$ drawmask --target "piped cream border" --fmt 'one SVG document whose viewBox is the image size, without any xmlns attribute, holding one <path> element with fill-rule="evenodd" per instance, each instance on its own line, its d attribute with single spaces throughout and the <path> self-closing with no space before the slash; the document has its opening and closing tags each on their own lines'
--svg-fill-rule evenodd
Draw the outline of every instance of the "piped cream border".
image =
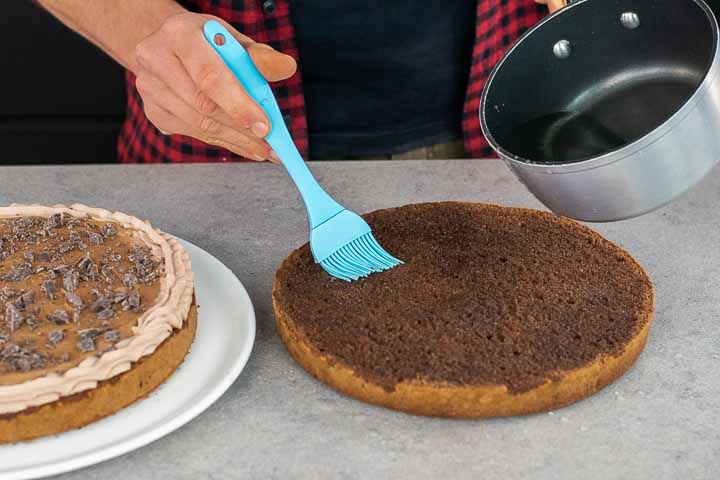
<svg viewBox="0 0 720 480">
<path fill-rule="evenodd" d="M 138 231 L 142 239 L 165 259 L 165 274 L 161 281 L 156 303 L 139 317 L 137 324 L 133 329 L 134 335 L 118 342 L 115 350 L 96 356 L 88 357 L 77 366 L 61 374 L 51 374 L 19 384 L 0 386 L 0 414 L 10 414 L 55 401 L 60 398 L 95 388 L 99 382 L 116 376 L 130 369 L 133 363 L 150 354 L 176 329 L 182 328 L 190 309 L 193 293 L 193 276 L 189 255 L 179 242 L 170 236 L 155 229 L 148 223 L 127 214 L 89 207 L 80 204 L 47 206 L 13 204 L 7 207 L 0 207 L 0 219 L 22 216 L 36 216 L 47 217 L 56 213 L 64 213 L 75 217 L 118 222 L 124 226 Z"/>
</svg>

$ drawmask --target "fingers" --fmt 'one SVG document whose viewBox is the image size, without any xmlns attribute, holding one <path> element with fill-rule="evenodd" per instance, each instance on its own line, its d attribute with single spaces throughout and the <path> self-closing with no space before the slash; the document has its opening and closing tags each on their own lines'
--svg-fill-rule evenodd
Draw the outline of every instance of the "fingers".
<svg viewBox="0 0 720 480">
<path fill-rule="evenodd" d="M 538 3 L 547 5 L 551 14 L 567 5 L 567 0 L 534 0 Z"/>
<path fill-rule="evenodd" d="M 270 124 L 262 108 L 247 94 L 239 81 L 204 38 L 203 25 L 211 18 L 221 23 L 245 47 L 261 73 L 270 81 L 287 78 L 295 73 L 297 66 L 294 59 L 239 33 L 230 25 L 216 17 L 191 13 L 183 13 L 167 19 L 162 27 L 139 44 L 136 50 L 136 86 L 143 99 L 147 115 L 155 126 L 164 133 L 174 133 L 191 136 L 214 145 L 223 146 L 236 153 L 257 160 L 270 158 L 277 163 L 277 157 L 270 157 L 271 150 L 264 138 L 269 132 Z"/>
<path fill-rule="evenodd" d="M 264 44 L 255 43 L 247 47 L 247 50 L 257 68 L 268 81 L 278 81 L 286 79 L 294 75 L 297 69 L 297 65 L 294 59 L 288 55 L 279 52 Z"/>
<path fill-rule="evenodd" d="M 201 30 L 198 30 L 195 35 L 196 39 L 189 44 L 185 43 L 178 45 L 178 56 L 198 90 L 225 111 L 237 125 L 248 128 L 257 136 L 264 137 L 269 131 L 269 122 L 263 110 L 250 97 L 245 91 L 239 81 L 227 67 L 211 46 L 206 43 Z"/>
<path fill-rule="evenodd" d="M 240 132 L 218 122 L 212 118 L 201 114 L 193 109 L 157 79 L 152 80 L 145 76 L 137 90 L 144 92 L 143 97 L 146 116 L 163 134 L 178 134 L 191 136 L 212 145 L 222 146 L 245 157 L 259 161 L 268 159 L 272 150 L 264 140 L 256 138 L 248 132 Z"/>
<path fill-rule="evenodd" d="M 290 56 L 282 53 L 275 50 L 269 45 L 257 42 L 239 32 L 233 27 L 225 21 L 216 17 L 205 14 L 201 15 L 208 20 L 214 20 L 222 24 L 248 52 L 259 71 L 269 81 L 278 81 L 286 79 L 294 75 L 297 69 L 297 62 Z"/>
<path fill-rule="evenodd" d="M 149 102 L 145 106 L 145 113 L 148 118 L 159 130 L 175 134 L 189 136 L 200 140 L 210 145 L 221 147 L 233 152 L 246 158 L 258 161 L 264 161 L 268 157 L 255 153 L 253 150 L 255 146 L 251 137 L 243 136 L 236 137 L 231 141 L 226 137 L 222 137 L 220 132 L 216 135 L 207 133 L 194 126 L 187 123 L 157 103 Z"/>
<path fill-rule="evenodd" d="M 232 143 L 241 144 L 233 139 L 247 136 L 256 147 L 254 152 L 266 158 L 270 152 L 270 148 L 265 141 L 252 135 L 247 129 L 232 127 L 233 123 L 226 113 L 219 109 L 212 111 L 203 111 L 194 108 L 185 101 L 158 78 L 148 72 L 143 72 L 136 81 L 135 85 L 145 101 L 153 102 L 163 106 L 167 110 L 171 112 L 177 117 L 182 119 L 188 124 L 210 136 L 218 136 L 226 139 Z"/>
</svg>

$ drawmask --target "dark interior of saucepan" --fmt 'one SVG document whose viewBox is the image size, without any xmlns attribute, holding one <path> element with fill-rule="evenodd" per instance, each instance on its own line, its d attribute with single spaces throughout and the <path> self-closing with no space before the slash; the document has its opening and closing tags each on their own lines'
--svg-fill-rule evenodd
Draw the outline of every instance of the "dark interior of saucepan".
<svg viewBox="0 0 720 480">
<path fill-rule="evenodd" d="M 648 134 L 668 119 L 687 101 L 704 79 L 714 57 L 717 39 L 711 19 L 703 8 L 693 0 L 588 0 L 568 8 L 522 39 L 507 56 L 486 88 L 483 119 L 491 142 L 503 152 L 522 161 L 542 163 L 570 163 L 584 160 L 618 149 Z M 553 53 L 553 46 L 562 39 L 570 41 L 572 51 L 568 58 L 558 59 Z M 641 24 L 637 29 L 626 29 L 619 20 L 623 12 L 636 12 Z"/>
</svg>

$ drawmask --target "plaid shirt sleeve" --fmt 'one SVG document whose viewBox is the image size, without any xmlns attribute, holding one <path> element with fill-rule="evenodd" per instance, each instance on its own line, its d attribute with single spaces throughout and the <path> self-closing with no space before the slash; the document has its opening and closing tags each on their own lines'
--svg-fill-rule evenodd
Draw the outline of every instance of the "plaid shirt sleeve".
<svg viewBox="0 0 720 480">
<path fill-rule="evenodd" d="M 547 14 L 547 7 L 536 3 L 534 0 L 479 0 L 477 8 L 476 38 L 472 56 L 470 75 L 463 115 L 463 128 L 465 140 L 465 149 L 473 158 L 486 158 L 496 156 L 481 132 L 479 113 L 480 102 L 483 89 L 493 68 L 502 57 L 511 44 L 528 29 L 533 26 Z"/>
</svg>

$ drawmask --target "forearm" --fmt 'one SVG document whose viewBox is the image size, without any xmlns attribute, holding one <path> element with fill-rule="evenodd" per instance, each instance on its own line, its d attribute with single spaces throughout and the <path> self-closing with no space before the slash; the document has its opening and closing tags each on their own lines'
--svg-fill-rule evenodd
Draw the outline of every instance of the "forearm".
<svg viewBox="0 0 720 480">
<path fill-rule="evenodd" d="M 105 0 L 101 1 L 75 0 L 37 0 L 40 4 L 63 23 L 96 45 L 121 64 L 134 72 L 138 71 L 134 53 L 138 43 L 157 30 L 168 17 L 184 12 L 186 10 L 173 0 Z"/>
</svg>

